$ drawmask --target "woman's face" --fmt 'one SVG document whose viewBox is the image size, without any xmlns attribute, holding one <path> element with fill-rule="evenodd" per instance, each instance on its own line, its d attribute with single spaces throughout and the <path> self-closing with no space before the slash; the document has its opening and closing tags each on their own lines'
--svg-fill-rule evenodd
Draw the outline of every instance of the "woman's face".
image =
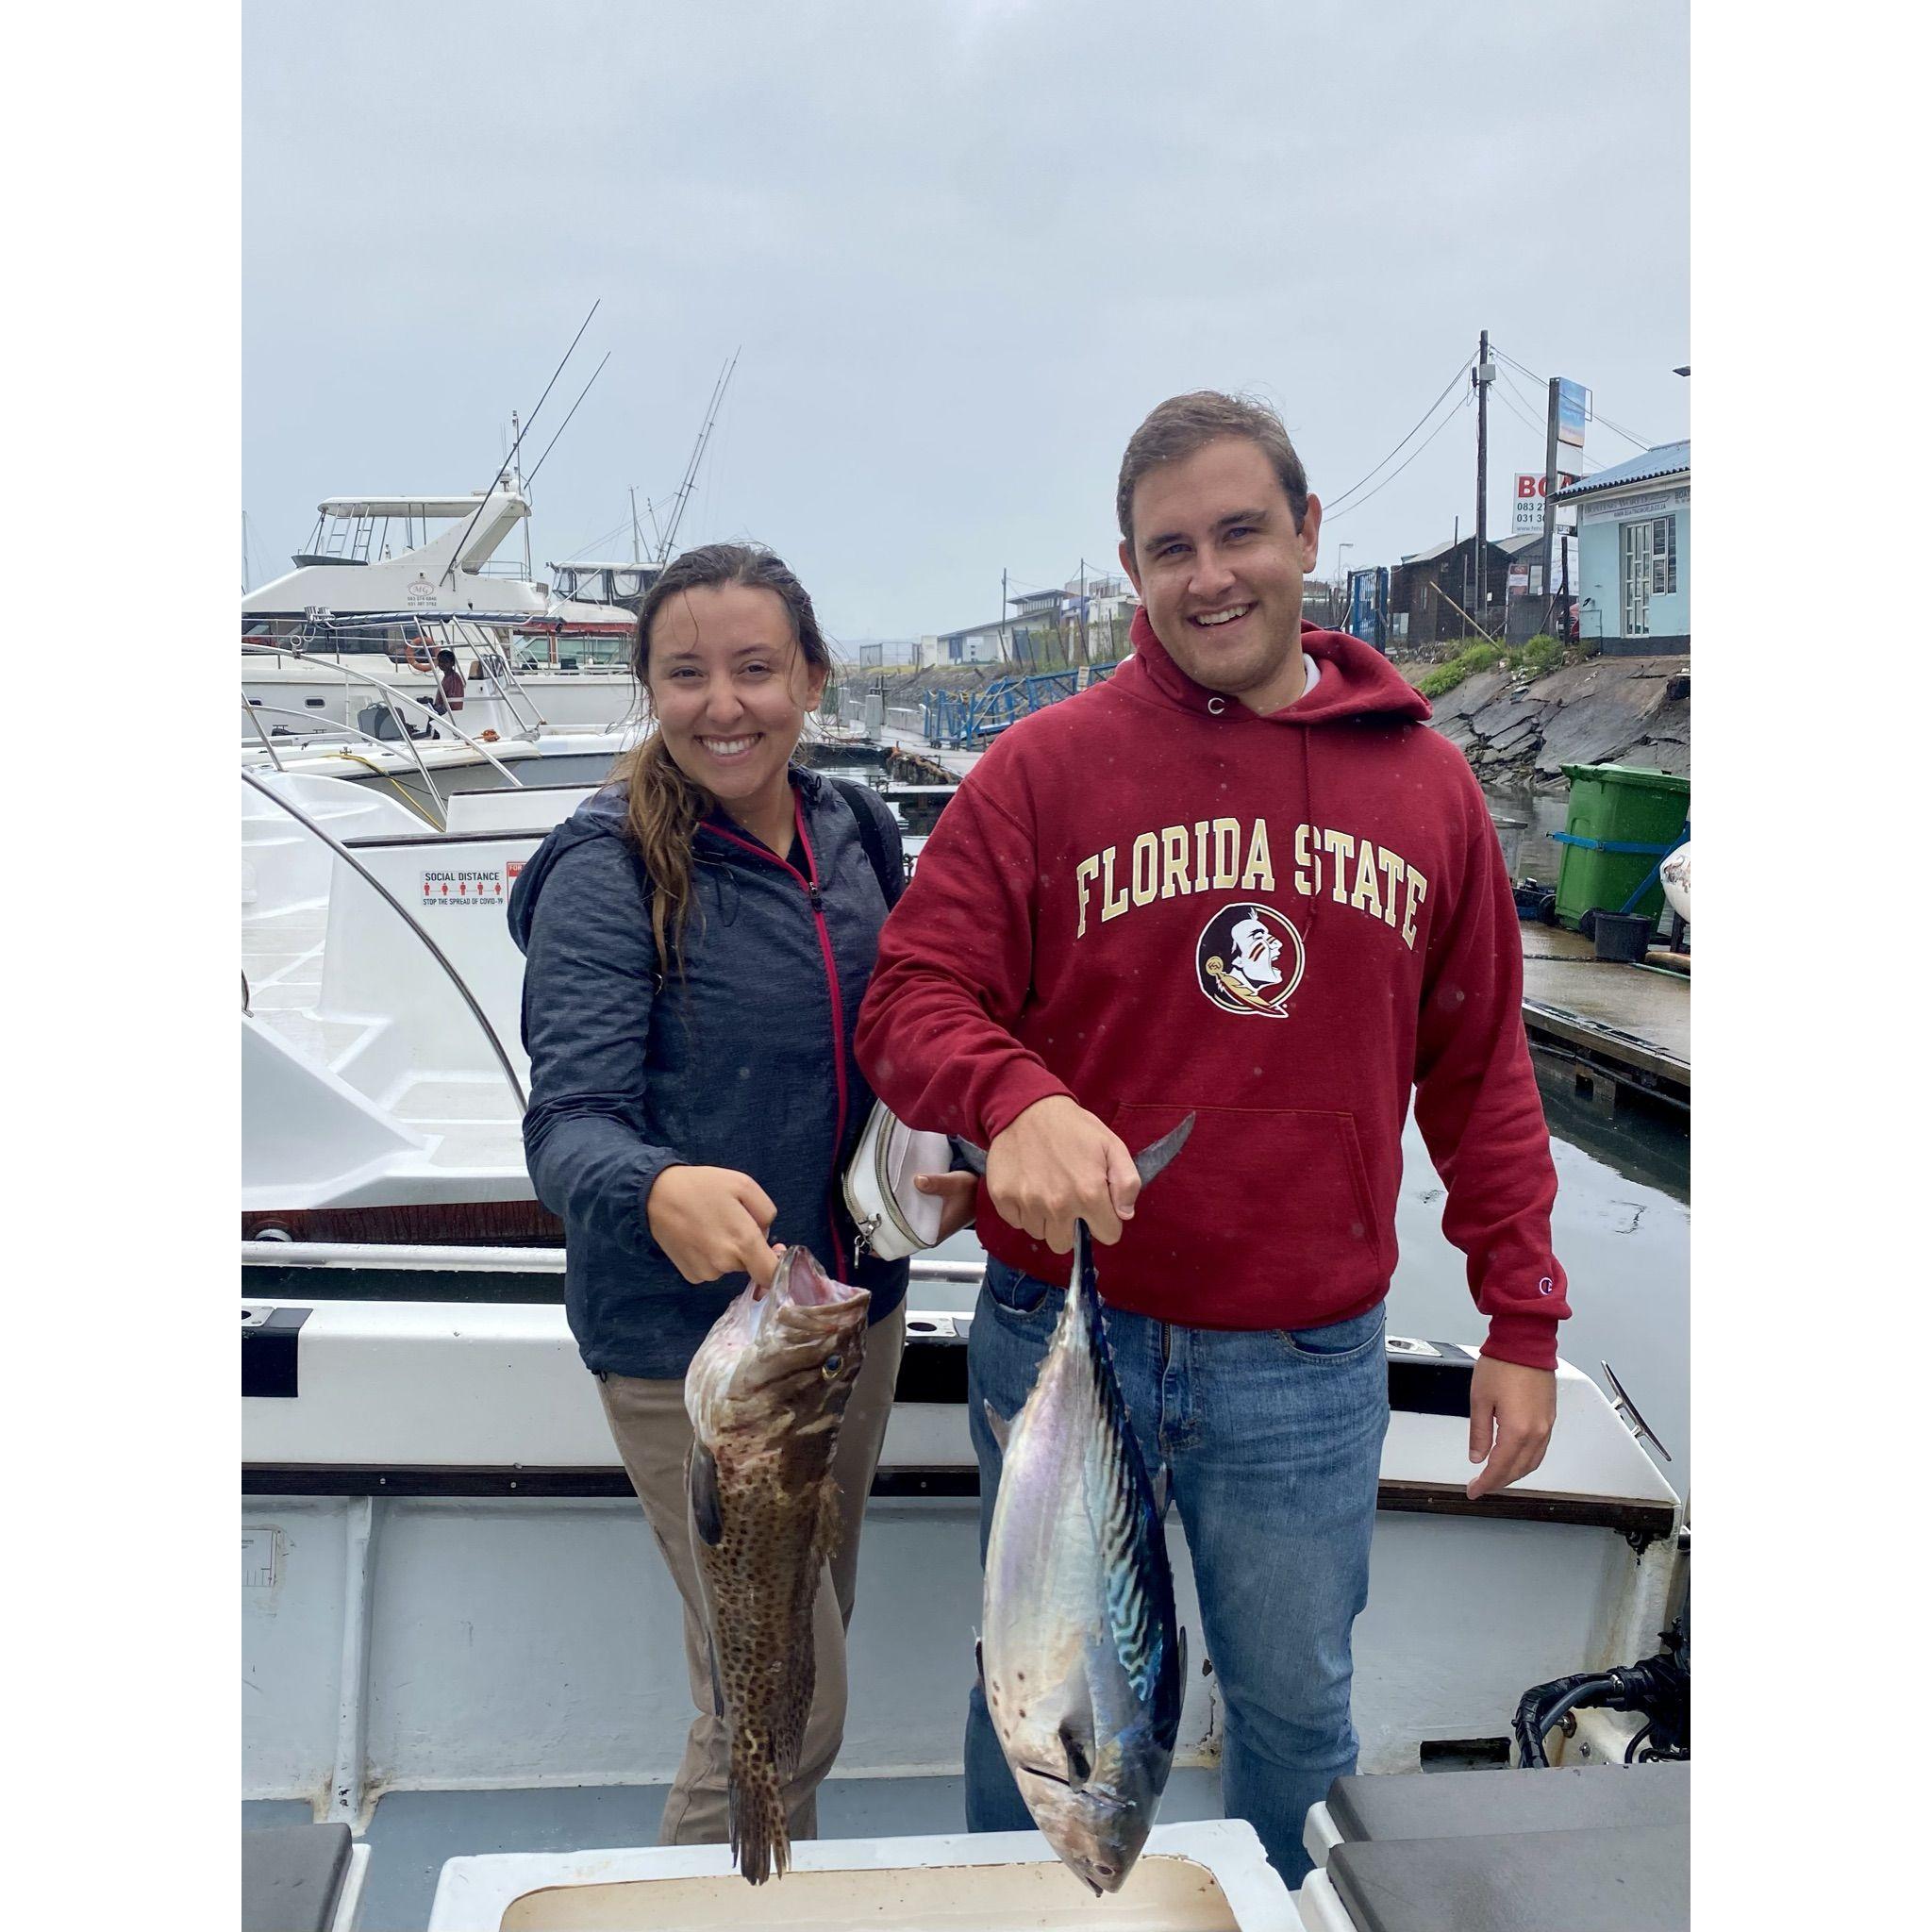
<svg viewBox="0 0 1932 1932">
<path fill-rule="evenodd" d="M 686 774 L 724 805 L 753 807 L 783 791 L 787 764 L 806 720 L 822 696 L 826 673 L 806 661 L 783 600 L 770 590 L 729 584 L 696 588 L 672 596 L 655 615 L 650 632 L 646 666 L 650 700 L 666 749 Z"/>
</svg>

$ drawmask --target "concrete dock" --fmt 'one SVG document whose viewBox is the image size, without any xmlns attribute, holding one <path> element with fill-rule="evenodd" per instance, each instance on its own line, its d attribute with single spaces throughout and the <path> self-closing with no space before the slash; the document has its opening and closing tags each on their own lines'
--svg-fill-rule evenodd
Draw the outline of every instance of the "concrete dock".
<svg viewBox="0 0 1932 1932">
<path fill-rule="evenodd" d="M 1622 1093 L 1641 1093 L 1689 1109 L 1690 1091 L 1690 990 L 1689 977 L 1664 969 L 1597 960 L 1592 941 L 1562 929 L 1525 923 L 1521 925 L 1524 974 L 1524 1016 L 1533 1049 L 1572 1064 L 1578 1092 L 1611 1109 Z"/>
</svg>

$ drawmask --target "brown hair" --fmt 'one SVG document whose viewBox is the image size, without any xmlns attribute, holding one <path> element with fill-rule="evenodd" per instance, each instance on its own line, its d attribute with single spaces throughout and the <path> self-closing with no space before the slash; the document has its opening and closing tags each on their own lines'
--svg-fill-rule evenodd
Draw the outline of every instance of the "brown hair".
<svg viewBox="0 0 1932 1932">
<path fill-rule="evenodd" d="M 1130 555 L 1134 552 L 1132 500 L 1137 484 L 1154 467 L 1192 455 L 1213 441 L 1236 436 L 1254 441 L 1268 458 L 1288 497 L 1297 531 L 1304 523 L 1309 494 L 1306 472 L 1278 414 L 1271 407 L 1253 398 L 1210 391 L 1199 391 L 1172 397 L 1154 408 L 1134 433 L 1124 451 L 1117 487 L 1116 507 L 1120 529 Z"/>
<path fill-rule="evenodd" d="M 626 829 L 652 882 L 651 922 L 660 961 L 675 954 L 681 972 L 683 935 L 692 904 L 691 837 L 713 800 L 685 774 L 666 749 L 660 732 L 654 731 L 617 766 L 614 776 L 628 785 Z M 808 666 L 828 671 L 832 662 L 808 596 L 786 564 L 770 550 L 755 544 L 721 543 L 697 547 L 679 556 L 652 582 L 641 604 L 632 642 L 631 668 L 649 706 L 649 656 L 652 624 L 670 599 L 694 589 L 736 585 L 773 591 L 785 605 L 796 641 Z"/>
</svg>

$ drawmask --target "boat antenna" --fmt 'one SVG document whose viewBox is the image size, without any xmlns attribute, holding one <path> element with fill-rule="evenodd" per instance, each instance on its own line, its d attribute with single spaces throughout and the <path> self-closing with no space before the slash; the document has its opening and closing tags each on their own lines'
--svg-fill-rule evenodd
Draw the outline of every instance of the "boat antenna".
<svg viewBox="0 0 1932 1932">
<path fill-rule="evenodd" d="M 674 498 L 670 516 L 662 537 L 657 562 L 661 566 L 667 563 L 679 524 L 691 493 L 706 446 L 716 422 L 723 399 L 741 350 L 741 344 L 728 360 L 715 385 L 703 425 L 678 491 Z"/>
<path fill-rule="evenodd" d="M 641 563 L 641 534 L 637 514 L 635 485 L 631 486 L 629 491 L 633 537 L 633 562 Z"/>
<path fill-rule="evenodd" d="M 553 436 L 526 478 L 522 479 L 525 487 L 533 484 L 549 453 L 560 437 L 609 358 L 608 351 L 557 431 Z"/>
<path fill-rule="evenodd" d="M 548 395 L 588 327 L 601 303 L 601 297 L 594 303 L 546 386 L 528 420 L 520 426 L 516 440 L 478 505 L 451 555 L 440 582 L 453 580 L 457 559 L 489 500 L 515 459 L 523 438 L 534 423 Z"/>
</svg>

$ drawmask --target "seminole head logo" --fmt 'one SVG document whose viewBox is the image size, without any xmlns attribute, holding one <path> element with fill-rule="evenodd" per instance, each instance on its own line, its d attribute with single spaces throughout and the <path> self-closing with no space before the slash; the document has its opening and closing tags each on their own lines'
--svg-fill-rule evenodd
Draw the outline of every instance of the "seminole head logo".
<svg viewBox="0 0 1932 1932">
<path fill-rule="evenodd" d="M 1226 1011 L 1285 1018 L 1286 1005 L 1302 976 L 1306 958 L 1300 935 L 1283 915 L 1268 906 L 1243 902 L 1224 908 L 1208 923 L 1197 943 L 1196 969 L 1200 989 L 1212 1003 Z"/>
</svg>

